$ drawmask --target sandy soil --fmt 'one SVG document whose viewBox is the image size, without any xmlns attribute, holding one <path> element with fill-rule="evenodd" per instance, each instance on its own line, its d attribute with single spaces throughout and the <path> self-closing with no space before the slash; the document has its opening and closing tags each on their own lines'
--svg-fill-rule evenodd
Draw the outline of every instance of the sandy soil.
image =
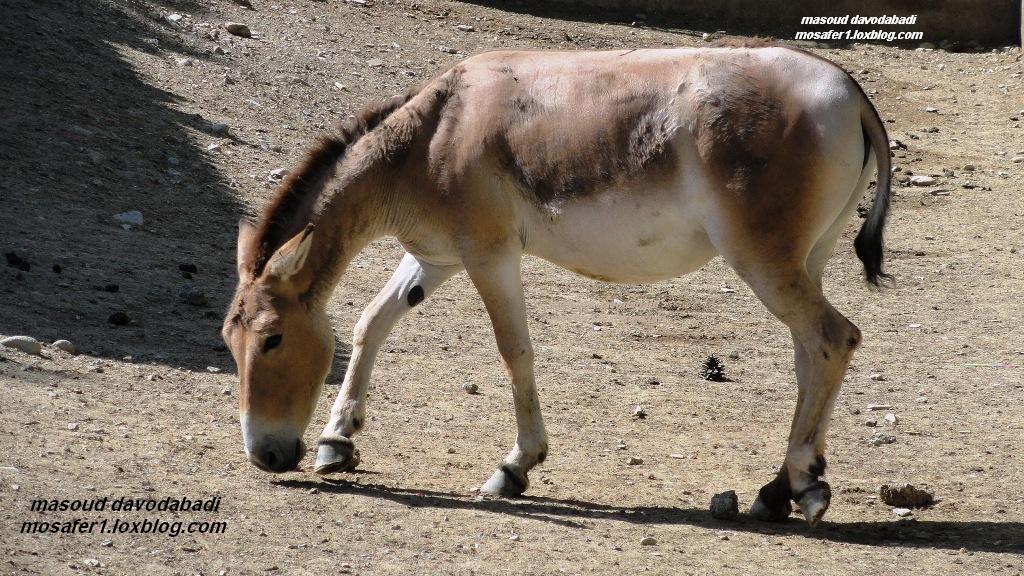
<svg viewBox="0 0 1024 576">
<path fill-rule="evenodd" d="M 699 32 L 543 17 L 458 2 L 262 2 L 127 1 L 13 0 L 0 7 L 0 166 L 0 249 L 28 261 L 31 269 L 0 268 L 0 333 L 74 341 L 77 357 L 46 347 L 41 358 L 0 348 L 0 573 L 309 574 L 631 573 L 700 574 L 1020 574 L 1024 570 L 1023 365 L 1024 164 L 1010 159 L 1024 154 L 1021 52 L 950 53 L 865 45 L 815 51 L 850 69 L 874 98 L 894 138 L 906 143 L 894 160 L 903 172 L 938 176 L 936 187 L 897 187 L 888 233 L 888 264 L 899 285 L 881 292 L 864 288 L 850 242 L 858 222 L 852 222 L 825 279 L 829 299 L 861 327 L 865 337 L 838 400 L 827 454 L 835 497 L 825 523 L 811 531 L 797 515 L 785 524 L 713 520 L 706 510 L 711 494 L 734 488 L 744 509 L 781 461 L 795 394 L 789 334 L 718 259 L 688 277 L 649 286 L 602 285 L 532 258 L 525 263 L 525 279 L 551 450 L 524 499 L 480 500 L 475 494 L 515 437 L 510 392 L 482 306 L 462 274 L 402 322 L 381 353 L 371 391 L 370 423 L 358 441 L 364 460 L 358 473 L 325 481 L 305 471 L 271 477 L 244 461 L 237 418 L 237 385 L 231 358 L 217 337 L 221 316 L 234 284 L 234 222 L 259 210 L 272 191 L 267 172 L 294 164 L 313 135 L 369 100 L 398 92 L 467 55 L 496 47 L 584 49 L 703 44 Z M 340 343 L 335 366 L 307 441 L 321 428 L 345 366 L 352 324 L 401 258 L 396 242 L 384 240 L 360 255 L 330 305 Z M 217 513 L 31 513 L 31 500 L 104 497 L 223 497 Z M 19 534 L 23 521 L 75 519 L 225 521 L 224 534 Z M 876 498 L 881 483 L 926 484 L 941 501 L 902 520 Z M 709 353 L 723 358 L 732 383 L 705 383 L 697 370 Z M 249 24 L 251 40 L 214 32 L 228 19 Z M 111 216 L 131 209 L 143 212 L 145 223 L 125 231 Z M 869 419 L 897 441 L 872 448 Z M 890 426 L 867 404 L 889 404 L 900 422 Z M 204 293 L 205 307 L 183 302 L 182 288 Z M 107 322 L 116 311 L 129 315 L 126 327 Z M 465 382 L 478 383 L 481 395 L 463 393 Z M 215 123 L 229 124 L 230 137 L 219 136 Z M 648 418 L 631 417 L 640 404 Z"/>
</svg>

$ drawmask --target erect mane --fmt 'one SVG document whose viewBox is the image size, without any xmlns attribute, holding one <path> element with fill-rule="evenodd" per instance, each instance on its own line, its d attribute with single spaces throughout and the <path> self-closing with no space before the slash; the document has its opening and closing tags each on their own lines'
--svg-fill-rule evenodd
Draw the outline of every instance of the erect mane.
<svg viewBox="0 0 1024 576">
<path fill-rule="evenodd" d="M 418 88 L 413 88 L 406 95 L 394 96 L 386 100 L 369 104 L 356 116 L 340 123 L 333 132 L 322 136 L 307 151 L 301 164 L 283 180 L 272 199 L 264 210 L 256 232 L 250 241 L 254 243 L 253 275 L 258 277 L 275 251 L 303 228 L 309 221 L 324 186 L 325 180 L 330 177 L 348 148 L 379 125 L 384 120 L 418 93 Z"/>
</svg>

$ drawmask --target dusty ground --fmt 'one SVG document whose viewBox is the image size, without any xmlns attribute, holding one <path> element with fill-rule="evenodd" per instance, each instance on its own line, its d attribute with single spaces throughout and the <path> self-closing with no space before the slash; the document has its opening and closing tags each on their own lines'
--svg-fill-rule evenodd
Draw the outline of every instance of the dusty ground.
<svg viewBox="0 0 1024 576">
<path fill-rule="evenodd" d="M 491 472 L 514 438 L 510 393 L 483 309 L 463 274 L 405 320 L 381 353 L 371 392 L 370 426 L 358 440 L 364 461 L 358 473 L 330 482 L 303 471 L 272 477 L 247 464 L 242 454 L 232 362 L 216 335 L 233 283 L 234 221 L 259 209 L 271 192 L 267 172 L 292 165 L 314 133 L 374 98 L 394 93 L 467 55 L 493 47 L 606 48 L 701 44 L 700 33 L 546 18 L 453 2 L 255 2 L 255 11 L 232 2 L 13 0 L 0 6 L 0 161 L 0 249 L 28 260 L 30 271 L 0 267 L 0 333 L 74 340 L 82 353 L 74 357 L 47 347 L 42 358 L 0 349 L 0 564 L 3 573 L 228 574 L 592 573 L 785 574 L 799 573 L 1020 574 L 1024 566 L 1023 371 L 1024 164 L 1010 161 L 1024 152 L 1021 52 L 959 54 L 869 46 L 817 50 L 855 73 L 877 102 L 894 138 L 907 144 L 895 160 L 904 173 L 937 175 L 937 187 L 898 188 L 887 233 L 889 267 L 899 286 L 880 292 L 865 289 L 847 235 L 829 269 L 825 290 L 866 335 L 837 404 L 827 457 L 835 499 L 824 524 L 811 532 L 798 516 L 783 525 L 713 520 L 705 510 L 713 493 L 734 488 L 744 509 L 780 462 L 795 393 L 788 333 L 719 260 L 688 277 L 650 286 L 618 286 L 589 281 L 535 259 L 526 263 L 525 276 L 552 452 L 521 501 L 479 501 L 472 491 Z M 171 513 L 30 513 L 31 499 L 121 497 L 223 497 L 219 512 L 178 514 L 177 519 L 227 521 L 227 533 L 200 535 L 19 535 L 23 520 L 176 519 Z M 401 258 L 394 241 L 373 244 L 349 271 L 331 306 L 341 344 L 328 391 L 306 441 L 319 430 L 342 375 L 352 323 Z M 882 482 L 928 484 L 942 501 L 904 521 L 874 498 Z M 708 383 L 697 378 L 699 362 L 711 353 L 724 357 L 731 383 Z M 183 263 L 198 268 L 190 283 L 210 300 L 206 307 L 182 303 Z M 248 23 L 254 39 L 209 34 L 228 19 Z M 125 231 L 110 216 L 134 208 L 144 213 L 144 225 Z M 870 418 L 897 438 L 894 444 L 870 448 Z M 890 404 L 900 423 L 888 427 L 870 404 Z M 126 327 L 106 322 L 117 311 L 133 319 Z M 231 138 L 216 136 L 216 121 L 230 125 Z M 464 394 L 464 382 L 478 383 L 481 395 Z M 631 418 L 636 405 L 647 408 L 647 419 Z"/>
</svg>

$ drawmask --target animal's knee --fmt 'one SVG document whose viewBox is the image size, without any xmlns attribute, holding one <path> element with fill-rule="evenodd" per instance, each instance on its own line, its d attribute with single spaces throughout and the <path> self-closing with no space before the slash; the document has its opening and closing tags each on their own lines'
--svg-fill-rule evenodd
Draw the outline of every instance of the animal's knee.
<svg viewBox="0 0 1024 576">
<path fill-rule="evenodd" d="M 841 358 L 848 358 L 861 343 L 862 337 L 859 328 L 842 315 L 833 310 L 822 322 L 822 355 L 827 360 L 831 359 L 833 355 L 837 355 Z"/>
</svg>

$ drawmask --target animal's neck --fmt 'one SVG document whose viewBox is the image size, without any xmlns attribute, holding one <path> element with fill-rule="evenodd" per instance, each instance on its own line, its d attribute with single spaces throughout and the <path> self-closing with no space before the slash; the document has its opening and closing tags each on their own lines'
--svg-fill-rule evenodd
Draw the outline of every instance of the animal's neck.
<svg viewBox="0 0 1024 576">
<path fill-rule="evenodd" d="M 403 205 L 399 197 L 399 190 L 383 170 L 366 170 L 354 177 L 342 178 L 325 184 L 333 189 L 321 203 L 315 218 L 315 240 L 310 255 L 314 277 L 307 297 L 312 301 L 323 305 L 330 296 L 348 265 L 367 244 L 381 237 L 395 234 L 395 223 L 401 219 Z"/>
</svg>

